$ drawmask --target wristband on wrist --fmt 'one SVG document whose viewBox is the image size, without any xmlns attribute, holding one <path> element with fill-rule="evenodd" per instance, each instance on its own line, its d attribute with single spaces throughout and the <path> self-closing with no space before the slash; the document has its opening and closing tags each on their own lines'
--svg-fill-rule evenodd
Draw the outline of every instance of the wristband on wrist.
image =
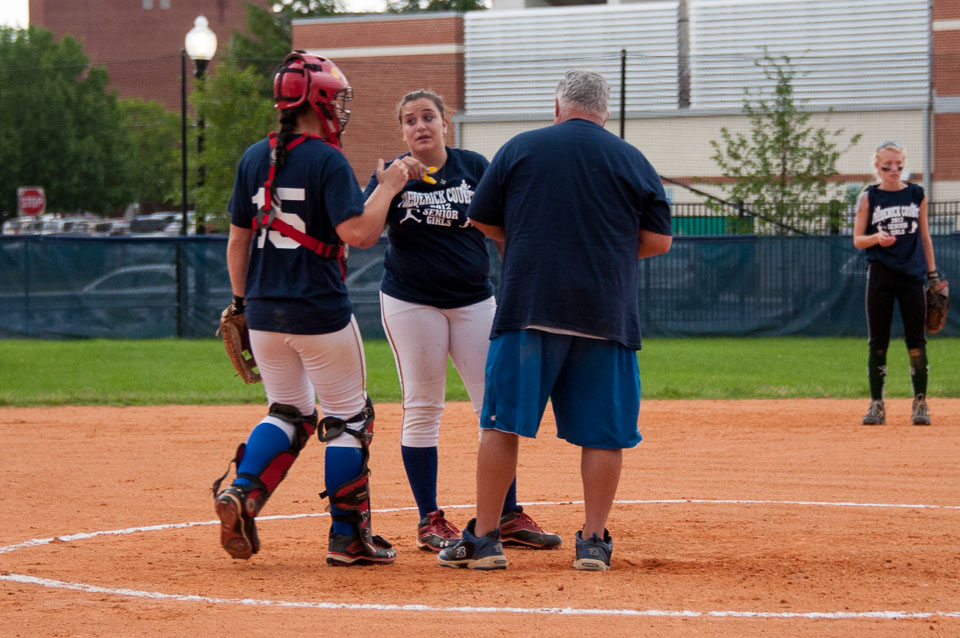
<svg viewBox="0 0 960 638">
<path fill-rule="evenodd" d="M 929 271 L 927 272 L 927 276 L 928 278 L 932 278 L 939 277 L 939 272 L 936 270 L 932 270 L 934 271 Z"/>
<path fill-rule="evenodd" d="M 234 314 L 242 314 L 245 308 L 245 298 L 237 295 L 233 295 Z"/>
</svg>

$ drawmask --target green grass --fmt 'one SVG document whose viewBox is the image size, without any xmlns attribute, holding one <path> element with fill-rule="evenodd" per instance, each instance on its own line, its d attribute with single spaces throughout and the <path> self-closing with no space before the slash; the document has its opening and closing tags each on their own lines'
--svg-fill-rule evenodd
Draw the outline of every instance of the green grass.
<svg viewBox="0 0 960 638">
<path fill-rule="evenodd" d="M 850 398 L 869 397 L 866 339 L 785 337 L 760 339 L 732 338 L 648 339 L 639 355 L 644 398 L 702 398 L 723 399 L 809 397 L 826 398 Z M 927 349 L 930 370 L 928 394 L 939 397 L 960 397 L 960 338 L 933 337 L 928 340 Z M 909 363 L 905 345 L 902 339 L 892 342 L 888 351 L 886 397 L 908 397 L 914 395 L 910 384 Z"/>
<path fill-rule="evenodd" d="M 0 406 L 212 404 L 259 403 L 266 401 L 262 385 L 246 386 L 233 373 L 220 340 L 87 340 L 76 341 L 0 340 Z M 850 338 L 781 338 L 759 339 L 725 338 L 649 339 L 639 356 L 644 398 L 694 399 L 699 398 L 727 399 L 808 397 L 867 398 L 866 340 Z M 931 337 L 927 346 L 931 369 L 929 395 L 940 397 L 960 397 L 960 338 Z M 366 341 L 368 390 L 375 402 L 399 401 L 399 388 L 392 354 L 385 341 Z M 888 360 L 887 397 L 911 397 L 907 355 L 901 339 L 892 343 Z M 452 365 L 448 370 L 448 400 L 467 400 L 467 395 Z"/>
</svg>

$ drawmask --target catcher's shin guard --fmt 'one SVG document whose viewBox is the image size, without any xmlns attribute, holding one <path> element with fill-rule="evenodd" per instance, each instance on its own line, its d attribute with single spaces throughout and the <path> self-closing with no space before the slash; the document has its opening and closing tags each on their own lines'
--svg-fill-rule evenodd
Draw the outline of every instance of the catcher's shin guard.
<svg viewBox="0 0 960 638">
<path fill-rule="evenodd" d="M 331 515 L 333 521 L 351 523 L 357 527 L 357 535 L 347 536 L 331 533 L 327 557 L 328 565 L 347 565 L 369 563 L 393 563 L 397 553 L 385 539 L 372 533 L 369 487 L 369 446 L 372 440 L 375 414 L 372 402 L 368 397 L 365 407 L 359 414 L 346 421 L 333 417 L 326 417 L 320 421 L 317 431 L 319 440 L 327 442 L 345 434 L 353 436 L 360 441 L 362 450 L 362 463 L 359 475 L 337 487 L 330 494 L 326 490 L 320 493 L 320 498 L 329 498 L 331 507 L 338 509 L 341 513 Z"/>
<path fill-rule="evenodd" d="M 331 530 L 327 557 L 327 563 L 331 565 L 346 565 L 370 563 L 393 563 L 396 557 L 396 553 L 391 544 L 380 536 L 372 534 L 369 492 L 369 470 L 336 488 L 329 496 L 331 506 L 335 507 L 344 513 L 332 515 L 333 520 L 352 523 L 358 528 L 354 534 L 347 536 L 336 534 Z M 324 492 L 321 496 L 328 494 Z"/>
<path fill-rule="evenodd" d="M 270 406 L 269 414 L 296 427 L 296 437 L 289 448 L 275 455 L 257 475 L 238 472 L 237 478 L 242 478 L 248 481 L 246 485 L 232 484 L 221 492 L 220 485 L 229 472 L 229 464 L 226 472 L 213 483 L 216 511 L 221 521 L 221 544 L 232 557 L 246 559 L 259 551 L 260 544 L 254 519 L 279 484 L 283 480 L 299 453 L 316 429 L 317 423 L 317 413 L 305 417 L 293 406 L 275 403 Z M 238 446 L 235 457 L 229 462 L 238 466 L 242 460 L 246 446 L 244 442 Z"/>
</svg>

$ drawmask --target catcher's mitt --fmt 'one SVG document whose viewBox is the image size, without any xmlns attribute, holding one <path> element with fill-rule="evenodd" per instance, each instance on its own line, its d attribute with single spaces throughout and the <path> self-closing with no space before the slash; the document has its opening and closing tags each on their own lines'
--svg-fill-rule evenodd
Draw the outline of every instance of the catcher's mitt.
<svg viewBox="0 0 960 638">
<path fill-rule="evenodd" d="M 936 333 L 940 331 L 945 324 L 947 318 L 949 307 L 949 293 L 948 282 L 939 279 L 939 273 L 934 272 L 927 275 L 929 283 L 926 295 L 926 328 L 929 333 Z"/>
<path fill-rule="evenodd" d="M 243 311 L 242 300 L 239 304 L 235 303 L 230 304 L 221 314 L 220 323 L 217 333 L 222 336 L 227 354 L 232 364 L 246 384 L 251 384 L 262 381 L 260 375 L 256 368 L 256 364 L 250 344 L 249 333 Z"/>
</svg>

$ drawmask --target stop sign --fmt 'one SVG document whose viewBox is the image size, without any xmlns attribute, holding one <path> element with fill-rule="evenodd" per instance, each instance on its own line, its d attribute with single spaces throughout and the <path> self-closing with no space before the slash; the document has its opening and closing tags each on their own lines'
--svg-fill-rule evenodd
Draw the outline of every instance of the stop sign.
<svg viewBox="0 0 960 638">
<path fill-rule="evenodd" d="M 21 215 L 38 215 L 45 211 L 46 202 L 44 189 L 41 187 L 20 187 L 17 189 L 18 201 L 18 208 Z"/>
</svg>

